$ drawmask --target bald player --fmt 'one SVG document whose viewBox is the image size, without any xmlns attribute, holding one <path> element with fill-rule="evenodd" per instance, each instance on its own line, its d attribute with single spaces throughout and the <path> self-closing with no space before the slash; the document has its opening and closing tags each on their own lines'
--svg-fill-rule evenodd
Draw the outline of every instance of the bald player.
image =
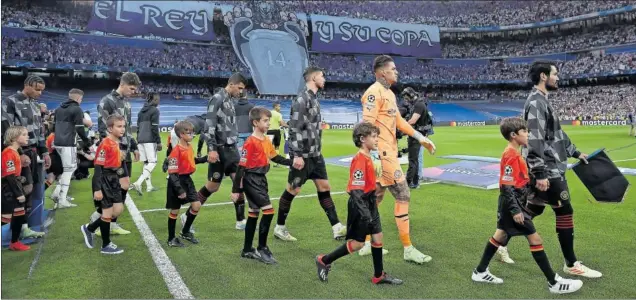
<svg viewBox="0 0 636 300">
<path fill-rule="evenodd" d="M 431 261 L 431 257 L 420 252 L 413 246 L 410 239 L 409 216 L 410 189 L 407 184 L 398 159 L 398 148 L 396 136 L 396 128 L 415 139 L 433 155 L 435 151 L 435 146 L 432 141 L 413 129 L 402 117 L 399 112 L 395 95 L 389 87 L 397 82 L 398 74 L 395 63 L 391 57 L 386 55 L 382 55 L 374 58 L 374 69 L 376 82 L 369 87 L 362 97 L 363 115 L 364 121 L 373 124 L 379 128 L 378 148 L 382 169 L 381 176 L 377 177 L 376 190 L 378 206 L 381 202 L 387 189 L 389 190 L 396 200 L 394 208 L 395 220 L 397 224 L 400 239 L 404 248 L 404 260 L 420 264 Z"/>
</svg>

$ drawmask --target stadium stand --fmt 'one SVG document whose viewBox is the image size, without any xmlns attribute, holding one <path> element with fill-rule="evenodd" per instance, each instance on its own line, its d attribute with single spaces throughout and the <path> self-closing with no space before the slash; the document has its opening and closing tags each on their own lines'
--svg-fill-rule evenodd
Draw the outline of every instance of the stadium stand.
<svg viewBox="0 0 636 300">
<path fill-rule="evenodd" d="M 635 5 L 635 1 L 483 1 L 479 2 L 457 1 L 426 1 L 414 6 L 412 2 L 372 1 L 325 2 L 324 1 L 280 1 L 287 10 L 305 13 L 410 23 L 422 23 L 440 26 L 443 59 L 421 59 L 395 56 L 401 82 L 413 85 L 430 99 L 437 121 L 460 120 L 482 120 L 514 115 L 520 111 L 519 102 L 525 98 L 528 64 L 540 57 L 558 61 L 563 88 L 554 97 L 563 119 L 586 118 L 622 119 L 634 104 L 634 89 L 628 84 L 613 86 L 608 84 L 627 81 L 619 76 L 632 74 L 636 67 L 634 56 L 636 52 L 636 13 L 630 10 L 611 17 L 601 17 L 590 23 L 575 23 L 546 30 L 520 30 L 501 33 L 451 33 L 447 28 L 514 25 L 547 21 Z M 124 68 L 153 68 L 153 73 L 170 70 L 215 72 L 223 77 L 233 72 L 249 74 L 249 70 L 238 58 L 227 37 L 221 37 L 211 44 L 164 42 L 161 37 L 124 38 L 105 33 L 85 32 L 93 7 L 81 1 L 65 1 L 54 4 L 44 1 L 8 1 L 10 5 L 3 5 L 2 61 L 40 62 L 64 67 L 70 64 L 88 66 L 94 69 L 115 67 Z M 343 83 L 367 83 L 373 81 L 371 63 L 374 56 L 310 52 L 310 63 L 324 68 L 330 83 L 321 95 L 327 101 L 324 107 L 327 122 L 352 122 L 360 117 L 351 112 L 363 91 L 360 85 L 348 86 Z M 162 123 L 172 124 L 174 120 L 199 111 L 204 105 L 210 86 L 200 81 L 192 82 L 153 77 L 148 79 L 143 78 L 142 93 L 157 92 L 162 94 Z M 247 92 L 253 101 L 283 100 L 283 114 L 287 110 L 291 95 L 262 95 L 251 86 Z M 64 97 L 65 90 L 48 88 L 43 99 L 51 108 Z M 105 90 L 88 91 L 83 107 L 90 109 Z M 597 76 L 611 77 L 606 86 L 576 86 L 578 81 L 597 84 Z M 245 5 L 243 1 L 214 1 L 215 5 Z M 443 86 L 450 84 L 465 85 L 457 88 Z M 138 109 L 140 104 L 133 100 L 133 108 Z M 393 8 L 390 12 L 384 9 L 388 4 Z M 26 31 L 22 29 L 32 29 L 49 31 Z M 498 84 L 514 84 L 503 87 Z"/>
</svg>

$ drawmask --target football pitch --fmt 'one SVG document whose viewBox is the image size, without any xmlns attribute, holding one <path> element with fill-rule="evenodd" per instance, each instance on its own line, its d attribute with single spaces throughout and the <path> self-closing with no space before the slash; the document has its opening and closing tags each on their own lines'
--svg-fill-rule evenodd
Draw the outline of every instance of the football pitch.
<svg viewBox="0 0 636 300">
<path fill-rule="evenodd" d="M 126 251 L 121 255 L 109 256 L 100 254 L 101 239 L 97 237 L 95 250 L 86 248 L 80 230 L 93 210 L 90 180 L 72 181 L 70 193 L 79 207 L 57 211 L 47 236 L 28 252 L 17 253 L 2 249 L 2 298 L 174 298 L 165 281 L 186 289 L 197 298 L 552 298 L 543 275 L 533 260 L 526 241 L 520 237 L 510 240 L 509 251 L 516 264 L 508 265 L 492 260 L 490 271 L 505 280 L 503 285 L 476 284 L 469 277 L 479 261 L 486 242 L 495 230 L 498 190 L 484 190 L 441 184 L 429 184 L 412 191 L 410 210 L 411 238 L 417 248 L 434 259 L 423 265 L 405 263 L 393 215 L 393 199 L 388 192 L 380 208 L 384 234 L 384 247 L 390 251 L 385 257 L 384 265 L 387 272 L 405 281 L 403 286 L 373 286 L 370 279 L 373 270 L 371 257 L 349 256 L 335 262 L 327 284 L 317 279 L 314 258 L 317 254 L 329 252 L 343 242 L 333 240 L 330 225 L 315 196 L 315 187 L 308 181 L 298 198 L 294 200 L 286 225 L 298 241 L 291 244 L 274 239 L 272 223 L 269 246 L 280 264 L 272 266 L 240 258 L 245 233 L 235 229 L 234 205 L 227 205 L 232 184 L 226 179 L 219 192 L 215 193 L 201 210 L 194 223 L 199 244 L 181 248 L 170 248 L 166 246 L 168 213 L 165 209 L 166 176 L 160 169 L 165 154 L 163 150 L 159 155 L 159 163 L 153 174 L 153 184 L 161 190 L 139 196 L 131 190 L 133 201 L 150 230 L 145 239 L 155 236 L 163 250 L 147 246 L 127 209 L 119 219 L 121 226 L 133 233 L 125 236 L 110 236 L 114 242 Z M 564 298 L 633 298 L 636 294 L 636 259 L 636 191 L 632 190 L 621 205 L 599 204 L 591 200 L 591 196 L 572 171 L 568 175 L 574 210 L 576 255 L 587 265 L 603 273 L 601 279 L 585 279 L 581 290 Z M 438 148 L 436 156 L 425 155 L 425 167 L 453 162 L 437 156 L 457 154 L 499 157 L 506 145 L 496 126 L 481 127 L 438 127 L 432 137 Z M 636 168 L 636 145 L 629 147 L 636 139 L 628 136 L 628 127 L 564 127 L 579 150 L 588 153 L 603 147 L 609 150 L 624 147 L 607 153 L 621 167 Z M 537 230 L 542 235 L 546 252 L 555 271 L 563 276 L 563 259 L 555 231 L 554 213 L 548 208 L 543 215 L 535 219 Z M 323 134 L 323 153 L 326 158 L 356 153 L 349 130 L 326 130 Z M 343 193 L 347 185 L 348 168 L 328 165 L 327 169 L 339 217 L 345 224 L 347 195 Z M 268 175 L 270 197 L 278 199 L 285 187 L 288 171 L 283 168 L 272 168 Z M 198 189 L 204 184 L 208 165 L 198 165 L 198 171 L 192 176 Z M 166 252 L 169 261 L 161 261 L 158 268 L 150 253 Z M 167 278 L 159 270 L 171 263 L 177 269 Z M 131 180 L 136 180 L 141 172 L 141 163 L 135 163 Z M 627 176 L 631 184 L 636 184 L 636 176 Z M 404 138 L 399 144 L 407 145 Z M 179 276 L 183 281 L 174 283 Z M 277 208 L 278 200 L 272 203 Z"/>
</svg>

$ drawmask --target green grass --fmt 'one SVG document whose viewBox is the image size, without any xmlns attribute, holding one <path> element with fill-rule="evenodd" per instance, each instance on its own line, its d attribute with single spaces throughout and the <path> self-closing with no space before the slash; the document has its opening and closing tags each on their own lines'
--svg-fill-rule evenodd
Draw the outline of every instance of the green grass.
<svg viewBox="0 0 636 300">
<path fill-rule="evenodd" d="M 329 223 L 316 198 L 295 199 L 287 224 L 292 233 L 300 240 L 296 243 L 285 243 L 272 239 L 270 247 L 281 264 L 269 266 L 239 258 L 244 232 L 234 230 L 234 208 L 230 205 L 203 207 L 195 223 L 200 244 L 183 249 L 165 248 L 167 233 L 167 211 L 147 212 L 144 217 L 195 297 L 200 298 L 550 298 L 544 277 L 532 259 L 525 239 L 512 239 L 509 249 L 516 264 L 506 265 L 493 261 L 490 271 L 506 280 L 503 286 L 473 284 L 469 274 L 479 261 L 485 242 L 494 233 L 498 192 L 435 184 L 413 191 L 410 216 L 412 240 L 419 249 L 433 257 L 432 262 L 421 266 L 404 263 L 393 215 L 393 198 L 388 196 L 380 208 L 385 236 L 384 245 L 390 252 L 385 258 L 385 270 L 406 281 L 402 287 L 374 287 L 370 282 L 372 258 L 353 255 L 335 262 L 328 284 L 320 283 L 316 277 L 313 256 L 333 250 L 340 242 L 332 240 Z M 38 245 L 28 253 L 2 252 L 2 298 L 171 298 L 168 291 L 128 213 L 120 217 L 120 225 L 134 232 L 127 236 L 116 236 L 112 239 L 127 252 L 113 257 L 101 255 L 97 249 L 85 249 L 79 228 L 93 211 L 89 181 L 72 182 L 71 193 L 79 207 L 57 212 L 56 221 L 46 238 L 40 260 L 31 278 L 26 278 Z M 600 280 L 585 279 L 582 290 L 568 298 L 633 298 L 636 294 L 636 262 L 633 258 L 636 209 L 636 193 L 632 191 L 624 203 L 619 205 L 602 205 L 586 200 L 591 197 L 573 173 L 568 174 L 575 213 L 576 233 L 575 247 L 578 258 L 605 275 Z M 433 137 L 439 149 L 437 155 L 466 154 L 499 157 L 506 144 L 495 126 L 474 128 L 439 127 Z M 566 130 L 579 149 L 588 153 L 600 147 L 612 149 L 636 142 L 628 136 L 626 127 L 568 127 Z M 543 236 L 546 251 L 555 270 L 562 274 L 562 256 L 554 228 L 554 215 L 549 209 L 536 220 L 537 231 Z M 324 132 L 324 156 L 350 155 L 356 151 L 351 142 L 350 131 L 329 130 Z M 140 210 L 165 207 L 165 174 L 155 169 L 152 182 L 162 191 L 133 197 Z M 268 176 L 270 196 L 278 197 L 284 189 L 287 173 L 283 168 L 273 168 Z M 347 168 L 327 166 L 333 191 L 344 191 L 347 180 Z M 635 158 L 635 146 L 608 153 L 613 160 Z M 229 202 L 230 183 L 226 180 L 220 191 L 207 202 Z M 341 221 L 346 221 L 346 194 L 334 197 Z M 203 185 L 208 167 L 200 164 L 193 178 L 197 187 Z M 444 164 L 450 161 L 426 155 L 425 166 Z M 301 194 L 315 194 L 315 189 L 309 182 Z M 616 163 L 624 167 L 636 168 L 636 161 Z M 135 164 L 133 180 L 140 174 L 141 165 Z M 628 177 L 632 184 L 636 183 L 636 177 Z"/>
</svg>

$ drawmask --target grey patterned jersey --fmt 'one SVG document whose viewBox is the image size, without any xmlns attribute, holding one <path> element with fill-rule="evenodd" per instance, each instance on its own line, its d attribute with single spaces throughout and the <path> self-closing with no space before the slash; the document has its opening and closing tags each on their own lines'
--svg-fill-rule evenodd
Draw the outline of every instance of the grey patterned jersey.
<svg viewBox="0 0 636 300">
<path fill-rule="evenodd" d="M 304 89 L 292 103 L 289 125 L 289 132 L 290 150 L 293 155 L 297 157 L 301 156 L 305 158 L 313 157 L 317 157 L 321 155 L 322 120 L 320 109 L 320 105 L 314 92 L 308 89 Z"/>
<path fill-rule="evenodd" d="M 530 174 L 537 179 L 561 178 L 567 169 L 567 161 L 568 157 L 573 157 L 577 158 L 581 154 L 572 143 L 566 133 L 562 130 L 558 116 L 548 101 L 546 94 L 534 88 L 530 94 L 525 104 L 524 111 L 524 118 L 527 123 L 529 135 L 528 146 L 522 149 L 522 153 L 527 162 Z"/>
<path fill-rule="evenodd" d="M 42 154 L 46 152 L 45 137 L 41 114 L 38 101 L 33 99 L 29 99 L 26 95 L 21 92 L 20 92 L 5 98 L 2 102 L 3 117 L 8 119 L 8 123 L 17 126 L 22 126 L 27 128 L 29 137 L 28 142 L 30 147 L 38 147 L 38 152 Z"/>
<path fill-rule="evenodd" d="M 107 135 L 107 120 L 110 115 L 115 114 L 123 116 L 126 122 L 125 130 L 125 134 L 120 140 L 120 148 L 126 152 L 135 151 L 136 149 L 136 142 L 133 137 L 131 126 L 131 105 L 125 98 L 114 90 L 102 98 L 97 107 L 99 116 L 98 121 L 98 130 L 101 138 L 105 138 Z"/>
<path fill-rule="evenodd" d="M 224 88 L 222 88 L 217 90 L 217 91 L 208 102 L 208 109 L 206 119 L 206 126 L 207 128 L 203 136 L 208 146 L 209 151 L 218 151 L 218 147 L 235 145 L 238 140 L 238 133 L 236 119 L 235 107 L 231 97 Z"/>
</svg>

